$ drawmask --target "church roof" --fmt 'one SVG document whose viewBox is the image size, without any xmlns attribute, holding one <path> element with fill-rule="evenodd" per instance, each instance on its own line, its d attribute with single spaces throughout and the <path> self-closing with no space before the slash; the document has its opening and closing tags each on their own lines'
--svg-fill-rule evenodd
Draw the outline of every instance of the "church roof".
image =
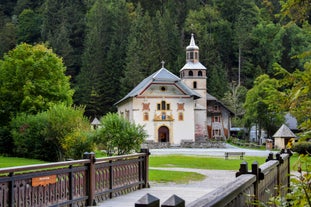
<svg viewBox="0 0 311 207">
<path fill-rule="evenodd" d="M 198 93 L 191 89 L 185 84 L 182 82 L 180 78 L 169 71 L 166 68 L 162 67 L 162 68 L 143 80 L 131 91 L 124 97 L 116 103 L 114 104 L 116 105 L 125 100 L 129 98 L 134 97 L 138 95 L 148 86 L 152 83 L 174 83 L 188 95 L 197 99 L 201 97 Z"/>
<path fill-rule="evenodd" d="M 182 67 L 180 71 L 184 70 L 185 69 L 192 69 L 190 70 L 195 69 L 206 70 L 206 67 L 199 62 L 195 62 L 195 63 L 190 61 L 188 62 Z"/>
<path fill-rule="evenodd" d="M 195 34 L 191 34 L 191 38 L 190 43 L 186 48 L 186 50 L 197 50 L 200 48 L 195 44 L 194 35 Z"/>
<path fill-rule="evenodd" d="M 275 139 L 275 137 L 282 138 L 296 138 L 296 136 L 284 123 L 273 136 Z"/>
</svg>

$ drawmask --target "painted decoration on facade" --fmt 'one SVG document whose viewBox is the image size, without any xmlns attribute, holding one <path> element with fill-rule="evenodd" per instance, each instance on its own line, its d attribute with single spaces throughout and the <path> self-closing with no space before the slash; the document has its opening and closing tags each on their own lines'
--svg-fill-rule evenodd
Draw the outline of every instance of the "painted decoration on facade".
<svg viewBox="0 0 311 207">
<path fill-rule="evenodd" d="M 146 110 L 150 111 L 150 103 L 142 103 L 143 107 L 144 112 Z"/>
<path fill-rule="evenodd" d="M 177 103 L 177 110 L 184 110 L 184 103 Z"/>
</svg>

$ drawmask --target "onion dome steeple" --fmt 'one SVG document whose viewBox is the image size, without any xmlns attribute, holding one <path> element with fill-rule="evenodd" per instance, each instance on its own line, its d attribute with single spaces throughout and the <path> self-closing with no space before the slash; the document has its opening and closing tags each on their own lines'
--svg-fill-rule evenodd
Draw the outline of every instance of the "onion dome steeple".
<svg viewBox="0 0 311 207">
<path fill-rule="evenodd" d="M 191 37 L 190 43 L 186 48 L 186 62 L 192 62 L 194 63 L 199 62 L 199 47 L 195 44 L 194 35 L 192 32 Z"/>
</svg>

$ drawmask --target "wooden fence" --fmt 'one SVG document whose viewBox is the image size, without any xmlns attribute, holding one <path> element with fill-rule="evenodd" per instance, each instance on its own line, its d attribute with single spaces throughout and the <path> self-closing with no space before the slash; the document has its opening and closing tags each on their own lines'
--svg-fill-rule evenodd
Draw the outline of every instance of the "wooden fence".
<svg viewBox="0 0 311 207">
<path fill-rule="evenodd" d="M 59 207 L 64 206 L 74 206 L 79 207 L 96 205 L 96 203 L 139 189 L 144 188 L 149 186 L 148 179 L 148 168 L 149 152 L 146 148 L 139 153 L 130 155 L 96 159 L 94 153 L 84 153 L 84 159 L 79 160 L 27 166 L 8 168 L 0 168 L 0 207 L 34 207 L 55 206 Z"/>
<path fill-rule="evenodd" d="M 270 153 L 265 163 L 259 166 L 257 162 L 252 163 L 250 172 L 248 169 L 248 163 L 242 162 L 239 170 L 236 174 L 236 179 L 233 181 L 225 185 L 220 187 L 200 198 L 186 205 L 183 199 L 174 195 L 162 204 L 161 207 L 166 207 L 168 206 L 175 207 L 242 207 L 257 206 L 258 202 L 266 203 L 270 197 L 279 195 L 283 196 L 289 191 L 290 177 L 290 158 L 291 154 L 289 150 L 286 154 L 283 150 L 281 153 L 277 153 L 274 159 L 273 153 Z M 160 207 L 160 202 L 158 198 L 148 194 L 144 196 L 151 197 L 148 199 L 140 199 L 135 203 L 135 207 Z"/>
</svg>

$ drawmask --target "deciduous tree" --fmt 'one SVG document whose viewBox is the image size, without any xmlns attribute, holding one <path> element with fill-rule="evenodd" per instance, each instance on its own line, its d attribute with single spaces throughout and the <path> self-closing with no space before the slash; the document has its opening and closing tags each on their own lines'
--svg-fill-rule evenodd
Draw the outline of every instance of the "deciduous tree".
<svg viewBox="0 0 311 207">
<path fill-rule="evenodd" d="M 19 45 L 4 56 L 3 60 L 0 60 L 0 109 L 1 125 L 7 125 L 9 119 L 22 112 L 33 114 L 46 110 L 55 104 L 64 103 L 68 105 L 72 105 L 72 100 L 73 90 L 70 88 L 69 77 L 65 76 L 65 66 L 64 66 L 61 58 L 59 57 L 44 45 L 40 44 L 34 46 L 24 43 Z"/>
</svg>

